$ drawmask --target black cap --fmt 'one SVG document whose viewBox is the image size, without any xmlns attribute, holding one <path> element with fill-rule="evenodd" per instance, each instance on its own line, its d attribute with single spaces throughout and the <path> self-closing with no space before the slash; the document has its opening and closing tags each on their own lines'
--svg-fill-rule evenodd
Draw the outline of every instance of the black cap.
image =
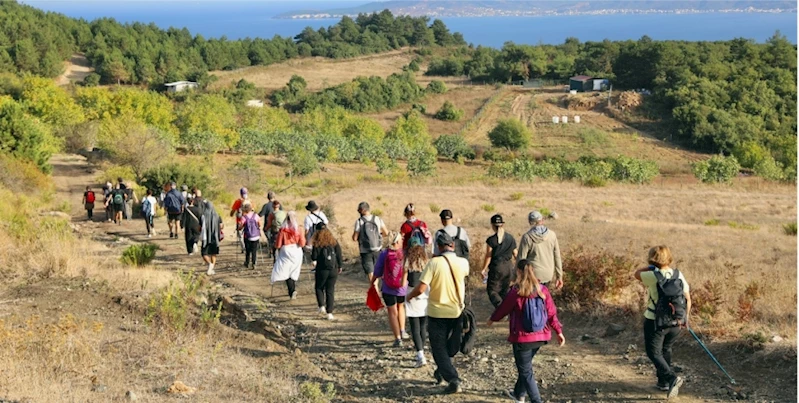
<svg viewBox="0 0 799 403">
<path fill-rule="evenodd" d="M 441 211 L 439 215 L 441 219 L 445 220 L 454 218 L 453 217 L 453 214 L 451 210 L 447 209 L 445 209 Z"/>
<path fill-rule="evenodd" d="M 500 225 L 504 224 L 504 220 L 502 216 L 498 214 L 495 215 L 490 218 L 491 224 L 499 226 Z"/>
<path fill-rule="evenodd" d="M 310 200 L 312 201 L 309 201 L 305 208 L 308 211 L 315 211 L 319 209 L 319 208 L 315 201 L 314 200 Z"/>
<path fill-rule="evenodd" d="M 453 245 L 454 241 L 451 235 L 450 235 L 445 231 L 438 231 L 436 235 L 436 243 L 439 245 Z"/>
<path fill-rule="evenodd" d="M 316 224 L 315 225 L 315 230 L 318 231 L 319 231 L 326 228 L 327 226 L 324 222 L 320 222 Z"/>
</svg>

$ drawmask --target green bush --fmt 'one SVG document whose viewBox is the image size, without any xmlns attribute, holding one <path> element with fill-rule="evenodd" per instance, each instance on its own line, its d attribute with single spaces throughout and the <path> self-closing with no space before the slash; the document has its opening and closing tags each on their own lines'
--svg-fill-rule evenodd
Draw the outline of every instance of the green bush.
<svg viewBox="0 0 799 403">
<path fill-rule="evenodd" d="M 153 190 L 155 194 L 159 194 L 164 184 L 174 181 L 179 186 L 186 185 L 190 188 L 196 187 L 202 191 L 204 198 L 213 199 L 218 195 L 219 187 L 213 177 L 211 169 L 211 163 L 206 160 L 195 159 L 179 163 L 173 163 L 164 165 L 150 170 L 145 173 L 141 184 L 147 188 Z"/>
<path fill-rule="evenodd" d="M 447 88 L 444 82 L 443 82 L 439 80 L 432 80 L 428 85 L 426 89 L 428 93 L 438 94 L 442 94 L 447 92 Z"/>
<path fill-rule="evenodd" d="M 336 396 L 335 386 L 332 382 L 328 382 L 323 386 L 316 382 L 307 381 L 299 385 L 300 393 L 303 402 L 316 403 L 327 403 Z"/>
<path fill-rule="evenodd" d="M 94 87 L 99 85 L 101 80 L 101 76 L 98 74 L 93 72 L 84 77 L 84 78 L 82 82 L 82 85 L 86 87 Z"/>
<path fill-rule="evenodd" d="M 463 117 L 464 111 L 455 107 L 451 102 L 445 101 L 442 107 L 438 110 L 434 116 L 434 118 L 439 120 L 446 121 L 458 121 Z"/>
<path fill-rule="evenodd" d="M 693 173 L 698 179 L 704 183 L 730 183 L 735 176 L 739 173 L 740 166 L 736 158 L 732 156 L 728 157 L 721 155 L 717 155 L 706 160 L 697 162 L 693 164 Z"/>
<path fill-rule="evenodd" d="M 636 183 L 645 183 L 650 181 L 658 172 L 657 164 L 652 161 L 634 159 L 625 157 L 611 158 L 582 157 L 576 161 L 567 161 L 556 159 L 549 159 L 538 161 L 520 158 L 516 158 L 509 161 L 497 162 L 488 168 L 488 175 L 499 178 L 511 178 L 523 181 L 531 181 L 535 178 L 551 180 L 579 180 L 583 185 L 595 187 L 605 186 L 608 181 Z"/>
<path fill-rule="evenodd" d="M 756 163 L 753 168 L 755 174 L 767 180 L 774 181 L 782 181 L 786 179 L 786 175 L 780 163 L 776 161 L 771 155 L 768 155 Z"/>
<path fill-rule="evenodd" d="M 411 154 L 408 159 L 407 168 L 408 173 L 412 176 L 430 176 L 434 174 L 436 169 L 436 152 L 435 148 L 422 146 L 412 150 Z"/>
<path fill-rule="evenodd" d="M 121 259 L 122 263 L 131 266 L 143 266 L 148 264 L 154 259 L 157 250 L 159 250 L 158 245 L 149 243 L 137 244 L 130 246 L 123 251 Z"/>
<path fill-rule="evenodd" d="M 612 160 L 613 169 L 612 170 L 612 179 L 619 182 L 623 182 L 639 184 L 649 183 L 653 178 L 659 174 L 659 169 L 658 164 L 654 161 L 644 160 L 620 156 Z"/>
<path fill-rule="evenodd" d="M 786 235 L 795 236 L 797 235 L 797 225 L 796 221 L 791 223 L 785 224 L 783 226 L 783 230 Z"/>
<path fill-rule="evenodd" d="M 602 187 L 606 186 L 607 181 L 604 177 L 597 175 L 593 175 L 581 181 L 584 186 L 593 188 Z"/>
<path fill-rule="evenodd" d="M 466 158 L 472 160 L 475 158 L 475 152 L 461 135 L 455 134 L 450 135 L 442 135 L 433 141 L 433 144 L 436 149 L 439 156 L 450 159 L 456 160 L 460 157 Z"/>
<path fill-rule="evenodd" d="M 530 131 L 523 123 L 516 119 L 504 119 L 499 121 L 496 127 L 491 130 L 488 134 L 489 139 L 494 147 L 506 148 L 512 150 L 517 150 L 527 146 L 530 141 L 532 136 Z"/>
<path fill-rule="evenodd" d="M 314 155 L 304 148 L 297 147 L 290 152 L 287 157 L 290 169 L 288 173 L 294 176 L 305 176 L 317 171 L 319 168 L 318 160 Z"/>
</svg>

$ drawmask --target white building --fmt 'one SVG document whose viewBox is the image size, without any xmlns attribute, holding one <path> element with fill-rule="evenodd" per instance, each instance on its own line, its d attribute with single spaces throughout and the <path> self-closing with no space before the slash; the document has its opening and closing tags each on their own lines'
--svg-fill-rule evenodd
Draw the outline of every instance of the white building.
<svg viewBox="0 0 799 403">
<path fill-rule="evenodd" d="M 196 82 L 184 81 L 175 82 L 163 84 L 167 87 L 167 92 L 180 92 L 189 89 L 194 89 L 198 88 L 198 84 Z"/>
<path fill-rule="evenodd" d="M 256 107 L 260 108 L 264 107 L 264 105 L 263 101 L 255 99 L 254 99 L 246 101 L 246 106 L 249 107 Z"/>
</svg>

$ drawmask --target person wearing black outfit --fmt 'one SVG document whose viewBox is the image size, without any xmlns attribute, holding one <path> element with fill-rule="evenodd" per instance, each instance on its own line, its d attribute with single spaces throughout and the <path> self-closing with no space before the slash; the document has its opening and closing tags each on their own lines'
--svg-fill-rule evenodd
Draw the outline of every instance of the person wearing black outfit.
<svg viewBox="0 0 799 403">
<path fill-rule="evenodd" d="M 200 191 L 197 189 L 198 196 L 188 200 L 188 205 L 181 216 L 180 225 L 184 230 L 184 236 L 188 255 L 192 255 L 196 252 L 197 244 L 199 244 L 201 240 L 201 222 L 200 220 L 203 215 L 203 205 Z"/>
<path fill-rule="evenodd" d="M 312 245 L 311 258 L 315 265 L 315 289 L 318 308 L 321 314 L 326 314 L 329 321 L 334 319 L 333 313 L 334 305 L 335 286 L 338 275 L 342 270 L 343 261 L 341 247 L 327 227 L 324 222 L 320 222 L 315 225 L 315 230 L 312 240 Z"/>
<path fill-rule="evenodd" d="M 486 288 L 490 302 L 496 307 L 500 305 L 510 289 L 510 285 L 515 271 L 514 264 L 518 252 L 516 242 L 513 236 L 504 231 L 504 220 L 502 216 L 498 214 L 491 217 L 491 224 L 495 234 L 487 238 L 484 265 L 482 273 L 484 279 L 487 279 Z"/>
</svg>

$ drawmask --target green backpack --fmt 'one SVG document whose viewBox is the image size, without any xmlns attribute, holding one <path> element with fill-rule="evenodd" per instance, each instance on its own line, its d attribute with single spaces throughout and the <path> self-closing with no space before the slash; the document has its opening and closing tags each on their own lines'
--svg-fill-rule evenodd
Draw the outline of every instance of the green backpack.
<svg viewBox="0 0 799 403">
<path fill-rule="evenodd" d="M 270 227 L 271 232 L 275 233 L 279 232 L 280 228 L 287 217 L 287 213 L 282 210 L 277 210 L 273 212 L 273 219 L 271 225 L 271 229 Z"/>
<path fill-rule="evenodd" d="M 117 205 L 120 205 L 124 204 L 124 197 L 122 193 L 123 192 L 116 192 L 113 197 L 113 203 Z"/>
</svg>

